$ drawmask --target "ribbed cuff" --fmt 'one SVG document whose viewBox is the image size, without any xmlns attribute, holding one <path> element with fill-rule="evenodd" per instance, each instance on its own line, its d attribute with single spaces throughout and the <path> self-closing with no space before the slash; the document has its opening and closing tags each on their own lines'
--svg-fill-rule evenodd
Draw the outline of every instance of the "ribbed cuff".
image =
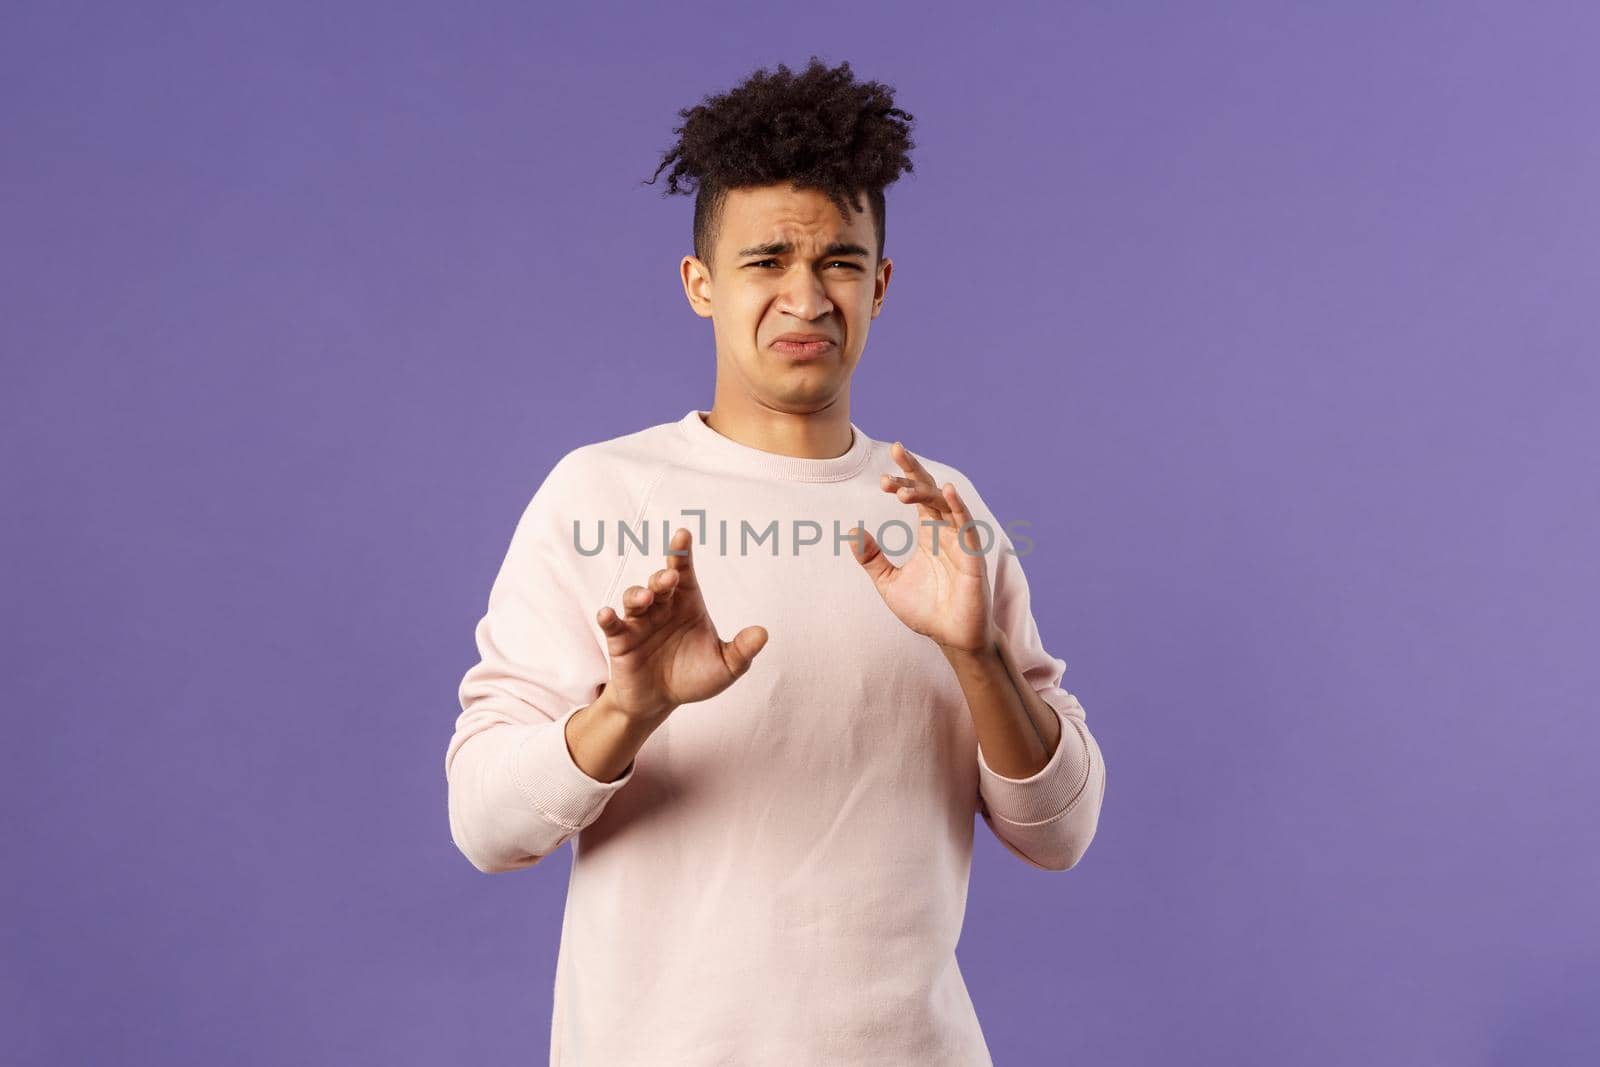
<svg viewBox="0 0 1600 1067">
<path fill-rule="evenodd" d="M 1046 765 L 1032 776 L 1020 779 L 1006 777 L 991 770 L 979 747 L 979 787 L 991 815 L 1017 825 L 1044 823 L 1061 816 L 1080 798 L 1089 779 L 1091 751 L 1077 716 L 1083 712 L 1075 697 L 1068 695 L 1069 705 L 1060 705 L 1059 697 L 1040 694 L 1054 710 L 1061 722 L 1060 740 Z M 1066 714 L 1064 707 L 1074 708 L 1076 715 Z"/>
<path fill-rule="evenodd" d="M 545 818 L 575 832 L 591 822 L 610 797 L 631 781 L 637 760 L 632 762 L 621 777 L 612 782 L 601 782 L 588 775 L 574 762 L 565 737 L 566 724 L 572 715 L 589 704 L 585 702 L 570 706 L 555 722 L 527 727 L 527 734 L 511 754 L 512 775 L 519 791 Z"/>
</svg>

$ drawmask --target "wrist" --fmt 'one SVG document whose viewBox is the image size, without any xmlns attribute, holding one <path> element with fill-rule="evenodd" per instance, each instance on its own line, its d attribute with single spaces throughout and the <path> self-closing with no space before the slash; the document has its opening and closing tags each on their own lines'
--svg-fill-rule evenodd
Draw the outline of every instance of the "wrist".
<svg viewBox="0 0 1600 1067">
<path fill-rule="evenodd" d="M 953 661 L 979 661 L 1000 658 L 999 644 L 1004 638 L 1003 631 L 991 620 L 982 640 L 972 644 L 939 644 L 940 649 L 947 659 Z"/>
<path fill-rule="evenodd" d="M 590 707 L 596 718 L 606 722 L 622 733 L 641 733 L 646 736 L 661 724 L 675 709 L 674 704 L 644 711 L 624 708 L 618 703 L 609 686 L 602 686 L 601 692 Z"/>
</svg>

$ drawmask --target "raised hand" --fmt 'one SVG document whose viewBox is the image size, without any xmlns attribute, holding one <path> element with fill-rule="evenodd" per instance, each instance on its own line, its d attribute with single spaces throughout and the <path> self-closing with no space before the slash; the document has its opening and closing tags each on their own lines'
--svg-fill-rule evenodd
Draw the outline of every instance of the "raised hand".
<svg viewBox="0 0 1600 1067">
<path fill-rule="evenodd" d="M 890 454 L 907 474 L 901 476 L 883 475 L 880 488 L 917 509 L 915 550 L 899 567 L 889 561 L 870 532 L 857 526 L 860 542 L 853 542 L 853 553 L 892 612 L 912 630 L 936 641 L 944 649 L 979 652 L 987 648 L 991 637 L 991 593 L 983 554 L 983 540 L 953 482 L 939 487 L 924 466 L 897 441 Z M 940 520 L 939 526 L 921 524 Z"/>
<path fill-rule="evenodd" d="M 677 528 L 669 540 L 666 566 L 650 575 L 645 586 L 633 585 L 623 592 L 621 617 L 608 605 L 597 612 L 597 622 L 606 636 L 612 674 L 604 689 L 608 701 L 631 718 L 646 722 L 661 720 L 679 705 L 705 700 L 721 692 L 744 674 L 769 638 L 762 626 L 746 626 L 730 641 L 722 642 L 706 608 L 692 562 L 692 536 L 687 528 Z"/>
</svg>

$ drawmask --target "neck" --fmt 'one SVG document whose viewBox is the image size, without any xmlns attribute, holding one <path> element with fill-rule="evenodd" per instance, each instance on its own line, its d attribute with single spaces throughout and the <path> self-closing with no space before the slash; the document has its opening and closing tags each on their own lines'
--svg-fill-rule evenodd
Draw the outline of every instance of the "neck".
<svg viewBox="0 0 1600 1067">
<path fill-rule="evenodd" d="M 843 392 L 826 406 L 815 411 L 797 412 L 781 411 L 740 397 L 737 402 L 719 392 L 705 420 L 713 430 L 738 443 L 764 451 L 797 458 L 828 459 L 842 456 L 851 449 L 853 433 L 850 423 L 848 393 Z"/>
</svg>

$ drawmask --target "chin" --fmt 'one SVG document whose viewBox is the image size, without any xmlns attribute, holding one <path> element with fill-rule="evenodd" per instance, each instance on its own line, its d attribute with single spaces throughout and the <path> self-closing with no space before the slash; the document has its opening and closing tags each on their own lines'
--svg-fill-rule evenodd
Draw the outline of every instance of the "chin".
<svg viewBox="0 0 1600 1067">
<path fill-rule="evenodd" d="M 795 388 L 774 388 L 767 393 L 776 407 L 803 410 L 812 410 L 826 405 L 838 395 L 839 389 L 832 383 L 817 382 L 814 386 Z"/>
</svg>

